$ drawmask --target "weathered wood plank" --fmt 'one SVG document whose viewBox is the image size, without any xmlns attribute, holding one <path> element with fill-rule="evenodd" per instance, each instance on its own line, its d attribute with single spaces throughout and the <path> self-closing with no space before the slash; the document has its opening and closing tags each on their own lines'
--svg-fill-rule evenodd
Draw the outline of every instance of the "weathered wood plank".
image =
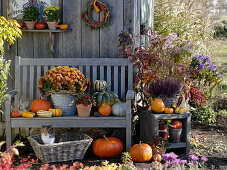
<svg viewBox="0 0 227 170">
<path fill-rule="evenodd" d="M 125 67 L 123 66 L 121 66 L 121 97 L 120 95 L 121 98 L 125 97 L 125 77 L 126 79 L 125 74 Z"/>
<path fill-rule="evenodd" d="M 111 80 L 111 66 L 107 66 L 107 84 L 108 82 L 107 90 L 110 91 L 111 91 L 111 85 L 112 87 Z"/>
<path fill-rule="evenodd" d="M 41 76 L 41 66 L 37 66 L 37 82 L 36 82 L 38 86 L 38 81 Z M 39 98 L 40 98 L 40 94 L 41 95 L 39 90 L 36 90 L 36 97 Z"/>
<path fill-rule="evenodd" d="M 26 65 L 31 66 L 35 66 L 39 65 L 46 66 L 54 66 L 61 65 L 70 66 L 74 65 L 79 66 L 79 65 L 88 66 L 92 66 L 90 65 L 97 66 L 128 66 L 130 60 L 125 58 L 118 58 L 120 59 L 114 58 L 100 58 L 92 60 L 93 59 L 83 58 L 79 58 L 81 59 L 75 58 L 58 58 L 57 60 L 54 58 L 44 58 L 41 60 L 37 58 L 32 59 L 26 58 L 22 58 L 21 61 L 21 65 L 24 66 Z"/>
<path fill-rule="evenodd" d="M 50 118 L 35 118 L 31 119 L 27 118 L 19 118 L 17 119 L 11 118 L 11 123 L 12 127 L 35 127 L 37 128 L 42 126 L 40 125 L 51 125 L 54 127 L 63 127 L 61 128 L 68 127 L 114 127 L 126 127 L 126 117 L 90 117 L 84 118 L 76 116 L 74 117 L 70 117 Z"/>
<path fill-rule="evenodd" d="M 33 33 L 28 32 L 28 33 L 26 32 L 25 34 L 25 31 L 22 35 L 22 39 L 18 39 L 18 44 L 17 55 L 20 56 L 28 58 L 33 58 L 34 56 L 34 48 Z"/>
<path fill-rule="evenodd" d="M 33 33 L 34 47 L 34 58 L 41 58 L 45 56 L 46 57 L 50 57 L 50 40 L 48 34 L 49 33 Z"/>
<path fill-rule="evenodd" d="M 64 33 L 63 36 L 63 46 L 59 48 L 63 48 L 63 56 L 60 57 L 70 58 L 74 57 L 81 58 L 81 51 L 82 45 L 81 47 L 82 42 L 81 35 L 81 5 L 82 1 L 80 0 L 66 0 L 68 1 L 63 1 L 63 17 L 64 23 L 69 24 L 72 29 L 72 31 Z"/>
<path fill-rule="evenodd" d="M 97 79 L 97 66 L 93 66 L 93 70 L 92 81 L 98 80 Z"/>
<path fill-rule="evenodd" d="M 30 73 L 29 82 L 30 80 L 29 85 L 29 99 L 31 102 L 34 98 L 34 92 L 35 94 L 34 87 L 34 66 L 30 66 Z"/>
<path fill-rule="evenodd" d="M 112 9 L 111 12 L 111 20 L 109 25 L 100 30 L 100 58 L 116 58 L 120 55 L 119 54 L 117 47 L 119 43 L 118 38 L 118 36 L 123 29 L 123 20 L 124 16 L 123 13 L 123 9 L 124 5 L 123 0 L 119 0 L 115 1 L 108 0 L 107 3 L 110 9 Z"/>
<path fill-rule="evenodd" d="M 100 66 L 100 80 L 104 80 L 104 66 Z"/>
<path fill-rule="evenodd" d="M 27 66 L 23 66 L 22 70 L 23 69 L 22 73 L 23 73 L 22 77 L 23 75 L 22 84 L 23 84 L 22 87 L 22 92 L 21 96 L 22 100 L 26 100 L 28 96 L 27 95 L 27 91 L 28 87 L 27 89 L 28 80 L 27 73 L 28 73 Z"/>
<path fill-rule="evenodd" d="M 118 71 L 118 66 L 114 66 L 114 91 L 116 94 L 120 94 L 118 92 L 118 84 L 119 80 Z"/>
</svg>

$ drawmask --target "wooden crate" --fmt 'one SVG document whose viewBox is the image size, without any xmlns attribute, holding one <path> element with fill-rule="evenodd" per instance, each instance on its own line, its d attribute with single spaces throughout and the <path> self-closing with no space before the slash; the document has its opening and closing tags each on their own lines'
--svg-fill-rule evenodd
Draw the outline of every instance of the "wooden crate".
<svg viewBox="0 0 227 170">
<path fill-rule="evenodd" d="M 183 126 L 182 129 L 182 133 L 181 142 L 179 143 L 170 143 L 170 146 L 166 149 L 178 149 L 180 148 L 185 153 L 189 153 L 190 147 L 190 140 L 191 120 L 191 115 L 190 113 L 180 114 L 156 114 L 151 111 L 147 110 L 146 111 L 142 111 L 140 117 L 140 140 L 143 141 L 149 141 L 151 136 L 158 136 L 159 134 L 159 121 L 162 120 L 169 120 L 177 119 L 181 121 Z"/>
</svg>

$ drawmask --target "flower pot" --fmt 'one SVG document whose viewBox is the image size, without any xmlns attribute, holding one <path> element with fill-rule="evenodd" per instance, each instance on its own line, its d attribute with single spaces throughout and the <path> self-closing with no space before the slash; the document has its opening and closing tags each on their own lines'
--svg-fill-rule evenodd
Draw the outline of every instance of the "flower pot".
<svg viewBox="0 0 227 170">
<path fill-rule="evenodd" d="M 170 141 L 172 143 L 179 143 L 181 138 L 182 129 L 172 129 L 172 127 L 169 131 Z"/>
<path fill-rule="evenodd" d="M 54 108 L 61 108 L 63 112 L 63 115 L 61 116 L 75 116 L 76 110 L 75 103 L 74 105 L 74 100 L 76 96 L 72 95 L 62 94 L 51 94 L 51 99 L 53 103 Z"/>
<path fill-rule="evenodd" d="M 159 124 L 159 137 L 161 137 L 167 140 L 168 138 L 168 131 L 167 124 Z"/>
<path fill-rule="evenodd" d="M 83 117 L 89 117 L 90 116 L 90 112 L 91 110 L 92 104 L 87 106 L 83 104 L 77 104 L 76 106 L 78 114 L 78 116 Z"/>
<path fill-rule="evenodd" d="M 35 25 L 36 29 L 41 30 L 45 29 L 46 28 L 46 24 L 44 23 L 36 23 L 36 27 Z"/>
<path fill-rule="evenodd" d="M 35 28 L 36 21 L 25 21 L 25 23 L 27 27 L 27 29 L 29 29 L 30 30 Z"/>
<path fill-rule="evenodd" d="M 48 28 L 52 30 L 56 29 L 57 27 L 58 22 L 47 22 Z"/>
</svg>

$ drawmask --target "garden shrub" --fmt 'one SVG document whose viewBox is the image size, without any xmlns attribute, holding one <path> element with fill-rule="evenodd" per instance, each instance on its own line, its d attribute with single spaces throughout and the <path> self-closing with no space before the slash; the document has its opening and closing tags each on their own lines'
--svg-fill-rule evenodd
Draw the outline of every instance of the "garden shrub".
<svg viewBox="0 0 227 170">
<path fill-rule="evenodd" d="M 202 106 L 190 111 L 192 115 L 192 120 L 196 122 L 201 123 L 211 124 L 216 122 L 216 113 L 213 109 L 209 104 L 206 104 Z"/>
<path fill-rule="evenodd" d="M 21 31 L 19 28 L 19 24 L 14 20 L 7 20 L 5 17 L 1 16 L 0 19 L 0 108 L 1 106 L 4 95 L 7 90 L 7 81 L 10 68 L 10 61 L 8 61 L 3 58 L 4 50 L 4 44 L 6 40 L 9 44 L 13 44 L 17 38 L 21 37 Z"/>
<path fill-rule="evenodd" d="M 220 22 L 215 28 L 215 37 L 220 38 L 226 38 L 227 40 L 227 21 L 224 20 Z"/>
</svg>

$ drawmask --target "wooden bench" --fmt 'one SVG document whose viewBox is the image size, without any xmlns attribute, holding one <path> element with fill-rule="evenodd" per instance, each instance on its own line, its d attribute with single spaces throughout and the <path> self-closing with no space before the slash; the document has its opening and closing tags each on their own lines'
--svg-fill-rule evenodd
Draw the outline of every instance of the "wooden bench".
<svg viewBox="0 0 227 170">
<path fill-rule="evenodd" d="M 26 58 L 16 57 L 15 68 L 15 87 L 16 91 L 11 92 L 8 98 L 5 102 L 5 113 L 6 133 L 7 147 L 11 146 L 12 138 L 12 128 L 39 128 L 43 125 L 51 125 L 57 128 L 96 128 L 126 128 L 126 150 L 128 151 L 131 145 L 131 138 L 132 134 L 131 127 L 131 103 L 134 98 L 133 85 L 133 67 L 129 59 L 117 58 Z M 36 117 L 31 119 L 27 118 L 10 118 L 10 108 L 13 100 L 16 107 L 18 105 L 20 99 L 24 100 L 28 99 L 30 101 L 40 97 L 39 91 L 37 88 L 39 78 L 45 74 L 50 69 L 62 65 L 76 67 L 83 73 L 93 81 L 97 79 L 106 80 L 110 85 L 107 90 L 110 91 L 114 91 L 121 98 L 126 97 L 127 113 L 125 117 L 107 116 L 109 117 L 96 117 L 92 116 L 88 117 L 80 117 L 76 116 L 72 117 L 63 117 L 41 118 Z"/>
</svg>

